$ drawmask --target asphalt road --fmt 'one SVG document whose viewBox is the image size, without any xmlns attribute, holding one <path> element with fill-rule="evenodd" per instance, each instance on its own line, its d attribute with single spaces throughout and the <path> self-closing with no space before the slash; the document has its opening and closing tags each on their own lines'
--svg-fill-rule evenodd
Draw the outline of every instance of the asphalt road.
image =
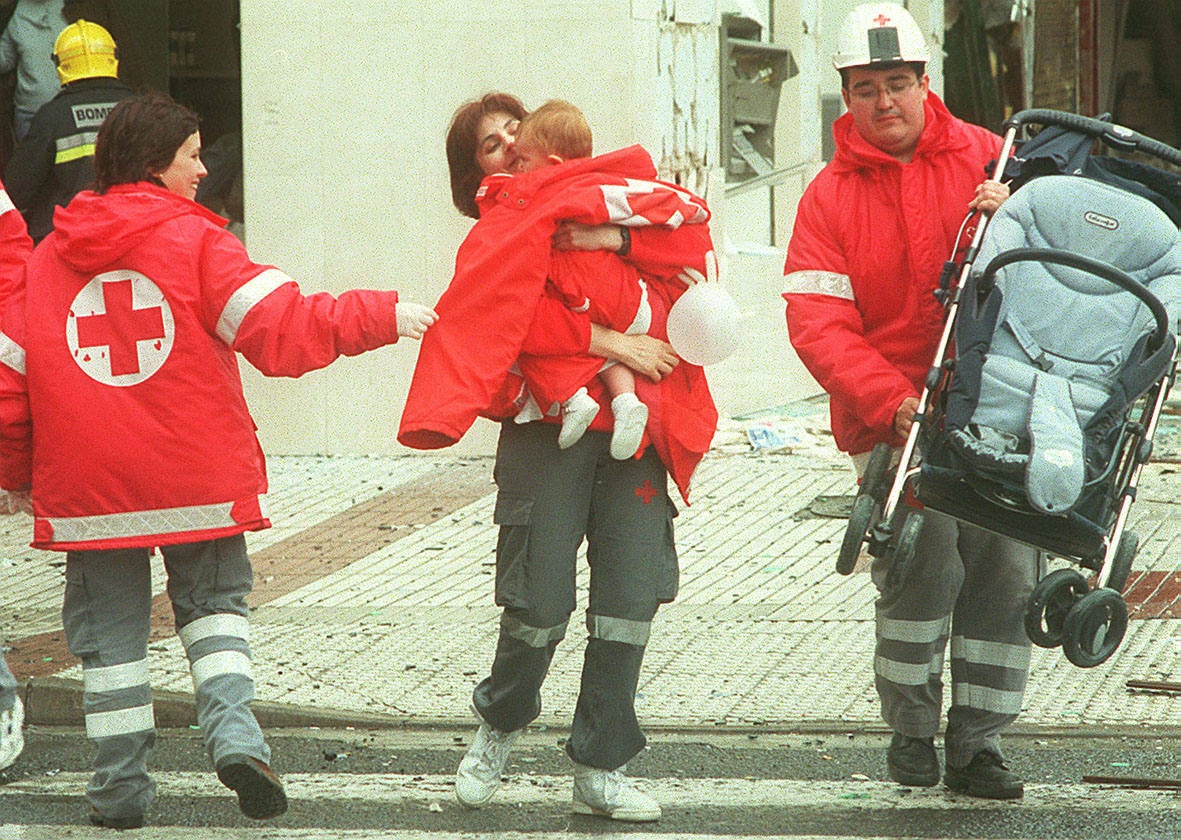
<svg viewBox="0 0 1181 840">
<path fill-rule="evenodd" d="M 1010 763 L 1028 782 L 1023 803 L 982 802 L 937 789 L 911 791 L 888 782 L 885 775 L 885 736 L 861 734 L 656 733 L 628 770 L 665 803 L 665 818 L 653 826 L 629 826 L 569 814 L 569 762 L 561 748 L 565 732 L 533 730 L 523 738 L 510 761 L 503 794 L 484 810 L 468 811 L 455 804 L 449 781 L 473 731 L 465 727 L 452 730 L 408 731 L 358 731 L 286 730 L 270 734 L 275 768 L 288 779 L 291 810 L 271 825 L 291 830 L 319 829 L 317 836 L 362 829 L 442 836 L 450 832 L 489 837 L 555 833 L 595 835 L 620 832 L 655 833 L 673 836 L 744 837 L 785 836 L 947 838 L 1070 838 L 1077 840 L 1175 840 L 1181 836 L 1181 790 L 1134 790 L 1081 782 L 1085 775 L 1181 780 L 1181 745 L 1175 737 L 1116 738 L 1049 735 L 1010 737 L 1005 744 Z M 79 730 L 29 730 L 25 755 L 0 778 L 0 825 L 77 826 L 86 819 L 82 796 L 91 750 Z M 153 826 L 242 828 L 242 837 L 258 835 L 237 811 L 231 794 L 216 786 L 195 731 L 162 731 L 150 765 L 160 778 L 159 797 L 148 817 Z M 174 836 L 198 837 L 192 828 Z"/>
</svg>

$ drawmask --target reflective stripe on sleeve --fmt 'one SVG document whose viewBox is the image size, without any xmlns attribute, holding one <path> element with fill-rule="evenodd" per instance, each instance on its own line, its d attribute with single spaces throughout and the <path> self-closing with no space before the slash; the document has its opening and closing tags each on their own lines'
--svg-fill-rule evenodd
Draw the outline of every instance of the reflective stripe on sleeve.
<svg viewBox="0 0 1181 840">
<path fill-rule="evenodd" d="M 142 706 L 103 712 L 85 714 L 86 735 L 91 739 L 119 736 L 154 730 L 154 716 L 152 704 Z"/>
<path fill-rule="evenodd" d="M 182 627 L 178 632 L 182 644 L 186 650 L 195 643 L 204 639 L 217 636 L 233 637 L 249 642 L 249 622 L 247 618 L 241 615 L 226 613 L 221 613 L 202 617 Z"/>
<path fill-rule="evenodd" d="M 89 693 L 110 692 L 147 685 L 150 683 L 149 665 L 147 659 L 110 666 L 83 669 L 84 691 Z"/>
<path fill-rule="evenodd" d="M 207 530 L 237 525 L 232 516 L 232 502 L 218 504 L 76 517 L 46 518 L 52 529 L 54 543 L 92 542 L 105 539 Z"/>
<path fill-rule="evenodd" d="M 1016 715 L 1021 711 L 1023 695 L 1023 691 L 1005 690 L 958 681 L 953 688 L 953 704 L 960 706 L 965 706 L 974 709 L 1008 715 Z"/>
<path fill-rule="evenodd" d="M 517 619 L 503 614 L 500 623 L 500 629 L 502 633 L 535 648 L 545 648 L 552 642 L 560 641 L 564 638 L 567 628 L 567 622 L 547 628 L 538 628 L 527 625 Z"/>
<path fill-rule="evenodd" d="M 783 294 L 816 294 L 829 296 L 851 301 L 855 300 L 850 278 L 845 274 L 815 270 L 804 270 L 788 273 L 784 279 Z"/>
<path fill-rule="evenodd" d="M 641 298 L 633 321 L 624 332 L 629 335 L 640 334 L 646 334 L 651 326 L 652 314 L 651 304 L 649 300 L 647 287 L 643 280 L 638 280 L 641 292 Z"/>
<path fill-rule="evenodd" d="M 219 318 L 216 329 L 218 336 L 227 344 L 232 345 L 244 318 L 255 305 L 276 289 L 289 282 L 294 282 L 292 278 L 278 269 L 271 268 L 265 270 L 235 291 L 226 304 Z"/>
<path fill-rule="evenodd" d="M 26 355 L 24 349 L 6 334 L 0 332 L 0 362 L 14 371 L 22 375 L 26 375 Z"/>
<path fill-rule="evenodd" d="M 642 647 L 646 645 L 650 635 L 651 623 L 646 621 L 637 621 L 587 613 L 587 628 L 590 637 L 608 641 L 617 642 Z"/>
<path fill-rule="evenodd" d="M 234 674 L 252 678 L 251 661 L 247 655 L 238 651 L 224 650 L 211 653 L 193 662 L 191 668 L 194 690 L 198 689 L 203 683 L 212 678 L 229 674 Z"/>
<path fill-rule="evenodd" d="M 998 642 L 966 638 L 962 636 L 953 636 L 951 640 L 951 653 L 953 660 L 960 659 L 972 664 L 1001 667 L 1023 671 L 1028 669 L 1031 659 L 1031 647 Z"/>
<path fill-rule="evenodd" d="M 16 209 L 15 205 L 6 190 L 0 188 L 0 215 Z"/>
</svg>

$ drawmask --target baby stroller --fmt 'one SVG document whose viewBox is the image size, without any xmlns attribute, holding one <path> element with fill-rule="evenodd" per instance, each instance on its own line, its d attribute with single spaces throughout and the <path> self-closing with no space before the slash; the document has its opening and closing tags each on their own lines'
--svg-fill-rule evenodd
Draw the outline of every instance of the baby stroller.
<svg viewBox="0 0 1181 840">
<path fill-rule="evenodd" d="M 889 560 L 890 585 L 902 585 L 927 511 L 936 511 L 1018 541 L 1095 573 L 1094 589 L 1074 566 L 1050 572 L 1039 581 L 1027 605 L 1025 625 L 1031 641 L 1046 648 L 1061 645 L 1068 660 L 1079 667 L 1094 667 L 1110 658 L 1126 632 L 1128 612 L 1121 594 L 1138 547 L 1137 536 L 1126 527 L 1142 467 L 1149 461 L 1158 420 L 1175 377 L 1178 320 L 1181 310 L 1181 177 L 1133 161 L 1089 155 L 1096 142 L 1181 165 L 1181 151 L 1106 121 L 1053 111 L 1029 110 L 1010 118 L 994 178 L 1012 178 L 1013 193 L 990 220 L 982 220 L 960 263 L 948 261 L 936 293 L 945 307 L 944 331 L 896 470 L 887 444 L 874 448 L 864 473 L 836 564 L 839 573 L 849 574 L 864 543 L 871 555 Z M 1019 130 L 1030 124 L 1044 127 L 1010 159 Z"/>
</svg>

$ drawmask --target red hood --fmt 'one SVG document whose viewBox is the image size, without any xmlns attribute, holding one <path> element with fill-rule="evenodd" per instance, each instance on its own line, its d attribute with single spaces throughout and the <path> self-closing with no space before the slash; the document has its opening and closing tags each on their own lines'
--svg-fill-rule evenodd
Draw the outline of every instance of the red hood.
<svg viewBox="0 0 1181 840">
<path fill-rule="evenodd" d="M 914 154 L 916 159 L 927 155 L 934 151 L 945 153 L 969 147 L 971 139 L 961 123 L 957 122 L 936 94 L 929 92 L 924 104 L 925 124 Z M 845 171 L 868 167 L 876 168 L 886 165 L 902 165 L 899 161 L 866 141 L 854 127 L 852 115 L 846 111 L 833 125 L 836 154 L 832 163 L 835 171 Z"/>
<path fill-rule="evenodd" d="M 145 239 L 159 225 L 172 219 L 193 214 L 224 226 L 226 221 L 211 211 L 190 200 L 147 182 L 113 186 L 103 195 L 88 190 L 77 194 L 66 207 L 58 207 L 54 217 L 54 231 L 48 239 L 61 259 L 81 273 L 93 272 L 110 265 Z"/>
</svg>

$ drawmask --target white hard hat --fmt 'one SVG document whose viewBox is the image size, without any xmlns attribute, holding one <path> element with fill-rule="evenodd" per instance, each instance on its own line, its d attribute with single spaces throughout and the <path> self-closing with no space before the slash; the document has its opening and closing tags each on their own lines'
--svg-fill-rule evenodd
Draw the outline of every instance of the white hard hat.
<svg viewBox="0 0 1181 840">
<path fill-rule="evenodd" d="M 838 35 L 836 52 L 832 58 L 835 69 L 895 62 L 929 62 L 929 53 L 925 39 L 915 20 L 904 7 L 895 3 L 872 3 L 857 6 L 845 17 Z"/>
</svg>

